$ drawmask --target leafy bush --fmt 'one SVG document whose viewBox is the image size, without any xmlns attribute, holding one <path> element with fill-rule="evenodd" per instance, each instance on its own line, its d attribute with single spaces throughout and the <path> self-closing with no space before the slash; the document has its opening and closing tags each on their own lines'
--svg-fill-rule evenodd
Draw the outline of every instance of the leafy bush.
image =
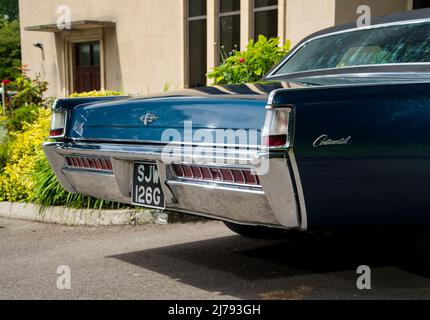
<svg viewBox="0 0 430 320">
<path fill-rule="evenodd" d="M 79 93 L 74 93 L 70 95 L 70 98 L 91 97 L 95 97 L 114 96 L 124 96 L 125 94 L 121 92 L 106 90 L 104 91 L 95 91 Z"/>
<path fill-rule="evenodd" d="M 19 72 L 18 68 L 21 64 L 21 54 L 20 31 L 20 26 L 18 21 L 13 21 L 9 22 L 0 18 L 0 80 L 8 79 L 12 80 L 19 76 L 20 72 Z M 0 9 L 2 8 L 0 2 Z"/>
<path fill-rule="evenodd" d="M 13 108 L 16 109 L 25 106 L 30 105 L 47 106 L 46 100 L 44 99 L 44 95 L 48 88 L 48 83 L 41 79 L 40 75 L 36 75 L 35 79 L 30 78 L 23 72 L 11 85 L 17 91 L 16 95 L 12 98 L 11 103 Z"/>
<path fill-rule="evenodd" d="M 75 208 L 103 208 L 114 209 L 125 208 L 125 205 L 70 193 L 64 190 L 52 170 L 42 150 L 42 144 L 46 139 L 49 129 L 51 114 L 51 110 L 44 108 L 35 108 L 35 120 L 31 123 L 23 122 L 23 132 L 13 132 L 8 134 L 13 138 L 11 142 L 7 137 L 7 143 L 2 143 L 0 147 L 0 165 L 4 161 L 3 169 L 0 173 L 0 201 L 31 201 L 46 206 L 64 205 Z M 5 153 L 4 157 L 1 156 Z"/>
<path fill-rule="evenodd" d="M 7 164 L 9 157 L 10 145 L 10 141 L 8 137 L 6 136 L 3 138 L 0 137 L 0 173 Z M 1 126 L 0 129 L 1 130 L 2 130 Z"/>
<path fill-rule="evenodd" d="M 36 169 L 37 160 L 43 153 L 41 146 L 45 140 L 50 124 L 50 109 L 39 108 L 37 118 L 32 124 L 25 124 L 22 132 L 8 133 L 12 138 L 10 145 L 9 157 L 6 165 L 0 175 L 0 201 L 27 201 L 31 199 L 35 186 L 33 175 Z"/>
<path fill-rule="evenodd" d="M 290 48 L 290 44 L 289 40 L 283 47 L 279 47 L 279 38 L 272 38 L 268 40 L 265 36 L 260 35 L 257 42 L 250 40 L 245 51 L 234 51 L 226 58 L 221 66 L 215 68 L 207 75 L 209 79 L 214 79 L 216 84 L 237 84 L 257 82 L 277 63 L 287 54 Z"/>
<path fill-rule="evenodd" d="M 19 18 L 18 10 L 19 6 L 18 4 L 18 0 L 0 0 L 0 15 L 7 15 L 9 18 L 9 20 L 14 20 Z"/>
<path fill-rule="evenodd" d="M 38 110 L 39 106 L 31 105 L 27 105 L 12 111 L 12 113 L 6 120 L 4 125 L 6 129 L 10 132 L 17 132 L 22 131 L 25 124 L 30 124 L 34 123 L 37 119 L 38 115 Z"/>
</svg>

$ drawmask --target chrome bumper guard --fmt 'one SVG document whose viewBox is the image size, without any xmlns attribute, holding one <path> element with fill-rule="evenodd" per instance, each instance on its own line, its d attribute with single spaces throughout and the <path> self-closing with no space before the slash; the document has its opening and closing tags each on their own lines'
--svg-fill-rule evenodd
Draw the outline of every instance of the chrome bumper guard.
<svg viewBox="0 0 430 320">
<path fill-rule="evenodd" d="M 88 144 L 46 143 L 43 147 L 48 160 L 62 185 L 67 191 L 92 196 L 97 198 L 131 204 L 131 195 L 133 175 L 133 162 L 138 161 L 152 161 L 157 163 L 166 199 L 166 210 L 185 213 L 248 225 L 258 225 L 281 228 L 307 230 L 306 214 L 302 190 L 294 155 L 291 150 L 281 152 L 271 153 L 256 150 L 250 159 L 248 151 L 240 163 L 246 162 L 246 167 L 252 169 L 263 159 L 269 160 L 269 168 L 267 174 L 259 176 L 261 187 L 255 186 L 237 186 L 220 184 L 209 181 L 189 181 L 175 178 L 170 169 L 170 165 L 163 162 L 163 146 L 151 145 Z M 72 168 L 67 165 L 65 156 L 94 156 L 112 159 L 113 172 L 102 172 L 91 170 Z M 223 166 L 224 162 L 218 164 L 202 157 L 197 159 L 194 157 L 192 162 L 201 165 L 215 165 Z M 232 158 L 240 159 L 236 151 Z M 224 154 L 224 159 L 229 158 L 230 154 Z"/>
</svg>

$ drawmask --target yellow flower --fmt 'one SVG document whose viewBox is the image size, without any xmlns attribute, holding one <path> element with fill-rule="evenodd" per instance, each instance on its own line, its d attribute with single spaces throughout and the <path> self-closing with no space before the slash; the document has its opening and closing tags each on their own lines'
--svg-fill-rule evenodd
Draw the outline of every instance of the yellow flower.
<svg viewBox="0 0 430 320">
<path fill-rule="evenodd" d="M 42 145 L 46 139 L 49 131 L 51 112 L 49 109 L 39 109 L 37 120 L 32 124 L 26 124 L 22 132 L 15 133 L 13 141 L 11 145 L 9 161 L 4 170 L 0 174 L 0 201 L 24 201 L 28 200 L 32 197 L 35 184 L 33 174 L 38 156 L 43 152 Z"/>
</svg>

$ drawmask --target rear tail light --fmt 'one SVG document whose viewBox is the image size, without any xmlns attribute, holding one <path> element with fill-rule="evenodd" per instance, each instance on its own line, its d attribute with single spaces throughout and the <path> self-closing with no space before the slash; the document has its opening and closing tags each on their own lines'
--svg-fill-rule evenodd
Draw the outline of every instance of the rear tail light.
<svg viewBox="0 0 430 320">
<path fill-rule="evenodd" d="M 244 185 L 253 186 L 261 186 L 261 184 L 258 176 L 253 173 L 251 169 L 233 168 L 222 168 L 196 165 L 174 164 L 172 167 L 172 171 L 176 178 L 201 181 L 211 181 L 221 183 Z"/>
<path fill-rule="evenodd" d="M 102 158 L 94 158 L 87 156 L 83 157 L 75 156 L 66 156 L 65 159 L 68 167 L 78 169 L 86 169 L 102 171 L 113 171 L 113 165 L 111 160 L 110 159 Z"/>
<path fill-rule="evenodd" d="M 289 146 L 291 138 L 291 114 L 292 110 L 289 108 L 280 108 L 278 109 L 270 109 L 267 111 L 264 129 L 263 130 L 263 144 L 267 147 L 285 147 Z"/>
<path fill-rule="evenodd" d="M 54 110 L 53 113 L 51 122 L 50 133 L 50 137 L 53 138 L 59 138 L 64 137 L 65 133 L 65 129 L 67 117 L 67 113 L 65 111 L 61 110 Z"/>
</svg>

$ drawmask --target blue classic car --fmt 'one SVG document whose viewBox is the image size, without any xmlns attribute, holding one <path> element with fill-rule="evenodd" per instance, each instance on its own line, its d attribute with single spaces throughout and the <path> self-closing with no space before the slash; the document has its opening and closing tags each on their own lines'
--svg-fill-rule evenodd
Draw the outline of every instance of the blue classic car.
<svg viewBox="0 0 430 320">
<path fill-rule="evenodd" d="M 120 97 L 78 99 L 61 99 L 55 102 L 50 141 L 44 145 L 45 153 L 63 186 L 68 191 L 141 206 L 219 219 L 240 234 L 257 237 L 266 236 L 285 230 L 311 231 L 387 229 L 416 230 L 422 248 L 430 248 L 430 236 L 420 231 L 430 228 L 430 151 L 430 10 L 420 10 L 374 19 L 372 26 L 358 28 L 354 25 L 331 28 L 312 35 L 299 43 L 259 84 L 214 86 L 138 98 Z"/>
</svg>

